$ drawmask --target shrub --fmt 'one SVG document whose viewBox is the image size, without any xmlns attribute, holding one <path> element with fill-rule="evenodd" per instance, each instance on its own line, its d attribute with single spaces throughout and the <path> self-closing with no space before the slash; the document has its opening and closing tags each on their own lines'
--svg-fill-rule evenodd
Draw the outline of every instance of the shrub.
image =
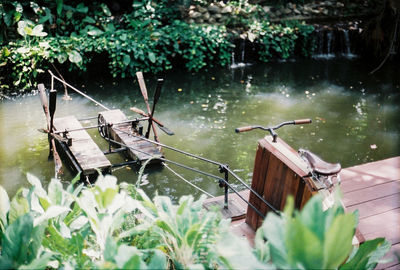
<svg viewBox="0 0 400 270">
<path fill-rule="evenodd" d="M 38 269 L 55 268 L 168 269 L 208 268 L 249 269 L 299 268 L 306 269 L 324 268 L 341 269 L 373 269 L 390 247 L 388 242 L 380 238 L 366 242 L 358 248 L 352 246 L 351 242 L 356 224 L 356 214 L 343 213 L 343 209 L 338 203 L 332 208 L 322 212 L 322 199 L 318 196 L 313 197 L 301 212 L 293 211 L 293 199 L 289 199 L 282 217 L 269 213 L 262 226 L 256 233 L 255 249 L 251 249 L 246 241 L 233 235 L 229 228 L 230 221 L 222 219 L 219 213 L 205 211 L 202 207 L 204 197 L 196 201 L 190 196 L 183 196 L 175 206 L 168 197 L 157 196 L 152 200 L 141 190 L 132 185 L 123 183 L 118 186 L 116 177 L 101 175 L 93 186 L 76 185 L 77 176 L 65 190 L 58 179 L 52 179 L 46 191 L 36 177 L 28 174 L 27 179 L 31 185 L 30 189 L 23 188 L 19 190 L 11 201 L 4 189 L 0 185 L 0 268 L 33 268 Z"/>
</svg>

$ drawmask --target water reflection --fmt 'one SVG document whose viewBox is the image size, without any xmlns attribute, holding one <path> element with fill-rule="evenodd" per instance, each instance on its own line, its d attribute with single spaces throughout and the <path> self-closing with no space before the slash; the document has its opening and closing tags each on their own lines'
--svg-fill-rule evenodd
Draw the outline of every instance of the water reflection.
<svg viewBox="0 0 400 270">
<path fill-rule="evenodd" d="M 260 131 L 239 134 L 233 133 L 236 127 L 257 124 L 265 126 L 288 120 L 303 118 L 313 118 L 313 124 L 301 126 L 288 126 L 278 131 L 279 136 L 295 148 L 308 148 L 328 161 L 342 163 L 343 167 L 400 155 L 399 138 L 399 77 L 394 73 L 398 70 L 388 66 L 378 75 L 368 76 L 368 68 L 362 61 L 309 61 L 269 64 L 226 70 L 215 70 L 195 74 L 174 72 L 167 75 L 161 98 L 155 116 L 177 134 L 171 137 L 158 133 L 162 142 L 186 151 L 228 164 L 245 180 L 250 181 L 257 140 L 267 134 Z M 30 96 L 11 101 L 1 101 L 0 107 L 0 182 L 11 194 L 26 183 L 23 174 L 30 171 L 47 183 L 54 173 L 54 167 L 47 161 L 48 145 L 46 136 L 36 131 L 46 125 L 38 96 Z M 127 80 L 112 82 L 99 77 L 97 80 L 74 84 L 110 108 L 121 108 L 129 117 L 134 115 L 128 110 L 131 105 L 146 110 L 137 83 Z M 142 187 L 151 194 L 156 193 L 169 195 L 175 199 L 184 194 L 200 195 L 198 191 L 183 182 L 165 168 L 145 170 Z M 96 115 L 101 108 L 71 93 L 73 100 L 69 102 L 58 100 L 56 117 L 74 114 L 79 118 Z M 223 193 L 215 180 L 170 165 L 173 169 L 211 194 L 217 195 Z M 202 163 L 165 149 L 165 156 L 169 159 L 221 176 L 216 166 Z M 113 171 L 119 180 L 133 183 L 137 182 L 137 171 L 128 167 Z M 106 142 L 99 137 L 96 130 L 91 129 L 90 133 L 103 150 L 107 148 Z M 146 78 L 151 98 L 155 85 L 155 78 Z M 121 162 L 125 159 L 118 155 L 109 156 L 112 162 Z M 72 176 L 66 171 L 62 179 L 67 182 Z M 89 121 L 84 125 L 90 125 L 97 122 Z"/>
</svg>

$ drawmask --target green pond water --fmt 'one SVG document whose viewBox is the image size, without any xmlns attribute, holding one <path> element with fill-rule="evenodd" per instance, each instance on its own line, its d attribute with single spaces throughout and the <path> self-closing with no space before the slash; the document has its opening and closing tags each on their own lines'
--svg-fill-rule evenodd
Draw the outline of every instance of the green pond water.
<svg viewBox="0 0 400 270">
<path fill-rule="evenodd" d="M 236 134 L 234 128 L 247 125 L 273 125 L 287 120 L 312 118 L 313 124 L 300 126 L 285 126 L 277 131 L 280 137 L 295 149 L 308 148 L 329 162 L 339 162 L 345 167 L 400 155 L 399 135 L 400 131 L 400 69 L 395 63 L 385 65 L 377 74 L 369 75 L 369 71 L 374 68 L 371 64 L 357 59 L 337 59 L 333 60 L 309 60 L 248 66 L 244 68 L 213 70 L 194 74 L 177 71 L 167 73 L 161 97 L 154 116 L 175 132 L 175 136 L 168 136 L 159 131 L 159 136 L 162 143 L 229 165 L 242 178 L 250 184 L 257 140 L 268 134 L 260 130 Z M 28 186 L 25 175 L 28 171 L 40 178 L 45 186 L 54 175 L 54 164 L 47 160 L 48 150 L 47 136 L 36 130 L 45 127 L 45 117 L 37 95 L 0 100 L 0 183 L 12 196 L 21 186 Z M 110 81 L 99 76 L 88 78 L 84 81 L 69 82 L 110 108 L 119 108 L 131 117 L 137 116 L 128 109 L 133 106 L 146 110 L 137 82 L 133 80 Z M 199 196 L 200 192 L 184 182 L 164 167 L 146 169 L 142 179 L 142 187 L 151 195 L 155 193 L 171 196 L 175 200 L 186 193 Z M 59 92 L 56 117 L 74 115 L 78 118 L 95 116 L 103 109 L 71 91 L 72 101 L 61 100 L 63 89 L 61 85 L 56 85 Z M 215 196 L 223 193 L 215 180 L 177 167 L 168 165 L 188 180 Z M 166 158 L 220 176 L 217 166 L 197 161 L 169 150 L 163 150 Z M 122 167 L 113 171 L 120 181 L 136 183 L 139 172 L 134 168 Z M 99 135 L 96 128 L 88 132 L 104 151 L 108 145 Z M 145 76 L 151 101 L 155 85 L 156 77 Z M 107 156 L 114 163 L 125 161 L 119 154 Z M 66 184 L 73 176 L 67 169 L 61 177 Z M 96 120 L 83 122 L 84 125 L 97 124 Z M 244 188 L 231 179 L 239 189 Z M 49 88 L 50 78 L 45 83 Z M 67 81 L 69 74 L 63 74 Z"/>
</svg>

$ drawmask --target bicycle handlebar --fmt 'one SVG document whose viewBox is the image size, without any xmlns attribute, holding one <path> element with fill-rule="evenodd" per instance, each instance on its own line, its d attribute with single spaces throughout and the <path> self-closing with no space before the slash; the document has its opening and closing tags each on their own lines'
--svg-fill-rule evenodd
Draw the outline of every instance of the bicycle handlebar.
<svg viewBox="0 0 400 270">
<path fill-rule="evenodd" d="M 277 125 L 272 127 L 252 126 L 248 126 L 240 127 L 235 129 L 235 132 L 238 133 L 250 131 L 254 129 L 260 129 L 265 130 L 270 132 L 270 133 L 273 137 L 273 141 L 276 142 L 277 135 L 275 131 L 273 130 L 276 130 L 285 125 L 291 125 L 308 124 L 312 123 L 312 120 L 310 119 L 298 119 L 300 120 L 296 120 L 283 122 Z"/>
<path fill-rule="evenodd" d="M 308 124 L 312 123 L 312 120 L 310 119 L 301 119 L 297 120 L 294 120 L 294 125 L 303 124 Z"/>
</svg>

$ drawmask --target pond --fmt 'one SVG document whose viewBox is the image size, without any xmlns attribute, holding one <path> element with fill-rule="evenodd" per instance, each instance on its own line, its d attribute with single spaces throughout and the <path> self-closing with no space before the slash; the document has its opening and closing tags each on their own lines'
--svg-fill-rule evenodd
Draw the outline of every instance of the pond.
<svg viewBox="0 0 400 270">
<path fill-rule="evenodd" d="M 396 64 L 386 64 L 375 76 L 367 73 L 375 67 L 359 59 L 338 59 L 333 60 L 306 60 L 255 65 L 232 69 L 219 69 L 194 74 L 177 71 L 166 73 L 162 95 L 156 109 L 155 116 L 174 132 L 175 136 L 168 136 L 159 131 L 159 136 L 162 143 L 229 165 L 242 178 L 250 184 L 257 140 L 268 134 L 260 130 L 237 134 L 233 131 L 237 127 L 256 124 L 266 126 L 272 125 L 288 120 L 311 118 L 314 122 L 309 125 L 283 127 L 276 133 L 295 149 L 308 148 L 329 162 L 339 162 L 345 167 L 400 155 L 399 135 L 400 131 L 400 73 Z M 21 186 L 28 186 L 25 175 L 28 171 L 40 178 L 45 186 L 54 175 L 54 164 L 47 160 L 48 150 L 47 136 L 37 131 L 45 126 L 45 119 L 39 98 L 35 95 L 0 101 L 0 183 L 12 196 Z M 133 106 L 146 110 L 136 80 L 120 80 L 116 82 L 98 77 L 71 83 L 110 108 L 119 108 L 129 116 L 137 116 L 128 109 Z M 185 194 L 201 195 L 197 191 L 164 167 L 145 169 L 141 185 L 151 196 L 155 193 L 171 196 L 175 200 Z M 94 116 L 102 109 L 84 98 L 70 91 L 72 101 L 61 100 L 63 89 L 61 85 L 57 85 L 59 92 L 56 117 L 74 115 L 78 118 Z M 185 178 L 213 195 L 223 194 L 215 180 L 174 166 L 168 165 Z M 194 160 L 169 150 L 163 150 L 167 159 L 182 163 L 219 176 L 218 167 Z M 112 172 L 122 182 L 136 183 L 139 174 L 135 168 L 122 167 Z M 103 150 L 107 149 L 107 145 L 95 129 L 88 131 Z M 151 101 L 156 79 L 145 75 Z M 65 169 L 61 179 L 66 183 L 74 176 Z M 117 154 L 108 156 L 112 162 L 124 162 L 123 158 Z M 86 125 L 96 124 L 87 120 Z M 49 86 L 50 79 L 45 84 Z"/>
</svg>

